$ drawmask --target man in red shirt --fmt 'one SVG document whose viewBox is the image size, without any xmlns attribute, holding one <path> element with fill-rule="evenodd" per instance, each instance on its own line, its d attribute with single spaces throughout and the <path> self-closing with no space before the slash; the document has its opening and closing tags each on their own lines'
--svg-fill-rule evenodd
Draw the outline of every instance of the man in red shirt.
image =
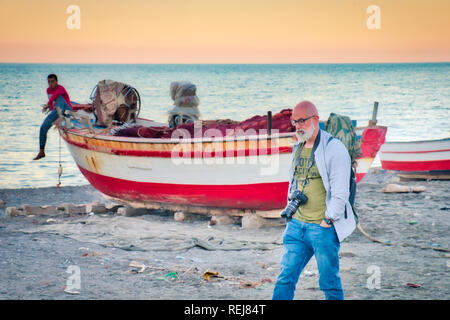
<svg viewBox="0 0 450 320">
<path fill-rule="evenodd" d="M 47 104 L 43 106 L 42 112 L 49 110 L 51 111 L 46 118 L 42 124 L 40 128 L 39 142 L 40 146 L 40 150 L 36 157 L 32 160 L 37 160 L 46 156 L 44 151 L 47 138 L 47 133 L 50 128 L 54 122 L 58 119 L 58 114 L 55 107 L 56 106 L 60 107 L 61 111 L 68 110 L 72 110 L 70 99 L 68 94 L 64 87 L 58 84 L 57 76 L 55 74 L 51 74 L 47 76 L 49 88 L 48 86 L 47 90 L 47 94 L 49 98 Z"/>
</svg>

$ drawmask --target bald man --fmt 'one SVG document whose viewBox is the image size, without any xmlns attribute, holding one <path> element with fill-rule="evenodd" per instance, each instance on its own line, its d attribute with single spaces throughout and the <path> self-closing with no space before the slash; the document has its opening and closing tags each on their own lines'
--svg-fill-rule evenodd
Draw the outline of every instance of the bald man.
<svg viewBox="0 0 450 320">
<path fill-rule="evenodd" d="M 342 300 L 344 295 L 339 274 L 339 253 L 340 244 L 346 237 L 352 233 L 356 226 L 351 205 L 349 201 L 349 186 L 351 165 L 349 153 L 342 142 L 319 128 L 319 117 L 317 109 L 311 101 L 301 101 L 293 110 L 291 120 L 296 129 L 297 142 L 293 145 L 288 198 L 288 205 L 283 213 L 287 219 L 287 224 L 283 236 L 284 253 L 282 258 L 280 271 L 273 293 L 273 300 L 293 300 L 296 285 L 302 270 L 314 254 L 319 272 L 319 285 L 327 300 Z M 297 207 L 298 202 L 292 201 L 296 191 L 301 192 L 308 199 Z"/>
</svg>

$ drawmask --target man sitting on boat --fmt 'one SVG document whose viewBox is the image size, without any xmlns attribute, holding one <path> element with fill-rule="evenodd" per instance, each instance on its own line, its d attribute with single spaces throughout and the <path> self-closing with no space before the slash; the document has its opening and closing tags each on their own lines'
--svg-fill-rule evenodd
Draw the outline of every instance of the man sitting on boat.
<svg viewBox="0 0 450 320">
<path fill-rule="evenodd" d="M 70 99 L 68 94 L 64 87 L 58 84 L 57 76 L 54 74 L 50 74 L 47 78 L 49 87 L 47 89 L 47 94 L 49 98 L 48 103 L 42 107 L 42 112 L 51 111 L 45 119 L 40 128 L 39 142 L 40 148 L 39 152 L 33 160 L 37 160 L 46 156 L 44 151 L 46 143 L 48 131 L 54 122 L 58 119 L 58 115 L 57 111 L 55 107 L 58 106 L 61 110 L 61 112 L 65 110 L 72 110 Z"/>
<path fill-rule="evenodd" d="M 319 128 L 319 118 L 317 108 L 310 101 L 302 101 L 292 111 L 292 123 L 296 129 L 297 140 L 292 151 L 292 166 L 290 170 L 290 177 L 288 205 L 282 213 L 288 221 L 283 237 L 284 253 L 282 258 L 280 271 L 273 293 L 273 299 L 282 300 L 293 300 L 296 285 L 303 269 L 314 254 L 316 259 L 319 272 L 319 285 L 327 300 L 342 300 L 344 296 L 339 273 L 339 254 L 340 242 L 353 232 L 356 226 L 351 205 L 349 201 L 349 186 L 351 163 L 349 153 L 342 142 L 325 131 Z"/>
</svg>

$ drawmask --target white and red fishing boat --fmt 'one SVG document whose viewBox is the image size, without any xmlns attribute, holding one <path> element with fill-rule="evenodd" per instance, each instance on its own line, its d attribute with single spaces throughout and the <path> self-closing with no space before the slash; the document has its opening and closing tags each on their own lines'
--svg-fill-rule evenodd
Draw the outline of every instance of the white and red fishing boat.
<svg viewBox="0 0 450 320">
<path fill-rule="evenodd" d="M 59 126 L 59 132 L 81 172 L 96 189 L 111 198 L 145 205 L 147 203 L 165 203 L 223 208 L 267 210 L 277 209 L 285 207 L 288 184 L 288 176 L 292 147 L 295 141 L 295 132 L 262 134 L 239 136 L 214 137 L 152 138 L 118 136 L 111 133 L 111 128 L 98 127 L 92 124 L 94 118 L 92 114 L 83 110 L 74 112 L 75 117 L 90 117 L 90 122 L 73 119 L 64 126 Z M 362 142 L 362 156 L 357 159 L 358 164 L 356 168 L 358 183 L 364 177 L 384 140 L 387 128 L 370 122 L 370 126 L 357 128 Z M 167 124 L 137 117 L 136 124 L 143 127 L 167 128 Z"/>
<path fill-rule="evenodd" d="M 400 142 L 387 142 L 383 144 L 380 150 L 380 160 L 383 169 L 390 170 L 395 170 L 408 172 L 437 173 L 450 173 L 450 138 L 443 138 L 445 139 L 418 141 Z"/>
</svg>

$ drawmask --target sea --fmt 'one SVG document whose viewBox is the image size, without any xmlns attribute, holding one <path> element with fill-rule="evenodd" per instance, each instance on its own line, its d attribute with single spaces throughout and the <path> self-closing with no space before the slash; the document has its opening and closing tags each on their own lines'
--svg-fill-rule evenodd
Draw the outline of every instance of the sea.
<svg viewBox="0 0 450 320">
<path fill-rule="evenodd" d="M 385 63 L 377 64 L 124 64 L 0 64 L 0 189 L 36 188 L 56 186 L 58 179 L 58 165 L 60 157 L 63 167 L 62 186 L 84 185 L 88 183 L 79 171 L 63 141 L 59 147 L 60 139 L 56 130 L 49 129 L 45 158 L 38 161 L 31 161 L 38 151 L 39 128 L 46 115 L 41 112 L 41 105 L 46 103 L 47 74 L 54 73 L 58 75 L 59 83 L 66 88 L 72 101 L 87 103 L 92 90 L 99 80 L 110 79 L 126 83 L 136 88 L 140 94 L 142 102 L 141 117 L 167 123 L 167 111 L 174 106 L 169 94 L 170 82 L 175 81 L 190 81 L 196 85 L 203 119 L 230 119 L 242 121 L 255 115 L 263 115 L 270 111 L 274 114 L 284 108 L 292 108 L 301 100 L 310 100 L 317 106 L 321 120 L 326 120 L 331 112 L 349 116 L 361 126 L 366 125 L 371 117 L 374 102 L 379 101 L 377 123 L 388 127 L 386 141 L 402 141 L 423 140 L 450 137 L 450 63 Z M 372 165 L 380 166 L 378 156 Z"/>
</svg>

